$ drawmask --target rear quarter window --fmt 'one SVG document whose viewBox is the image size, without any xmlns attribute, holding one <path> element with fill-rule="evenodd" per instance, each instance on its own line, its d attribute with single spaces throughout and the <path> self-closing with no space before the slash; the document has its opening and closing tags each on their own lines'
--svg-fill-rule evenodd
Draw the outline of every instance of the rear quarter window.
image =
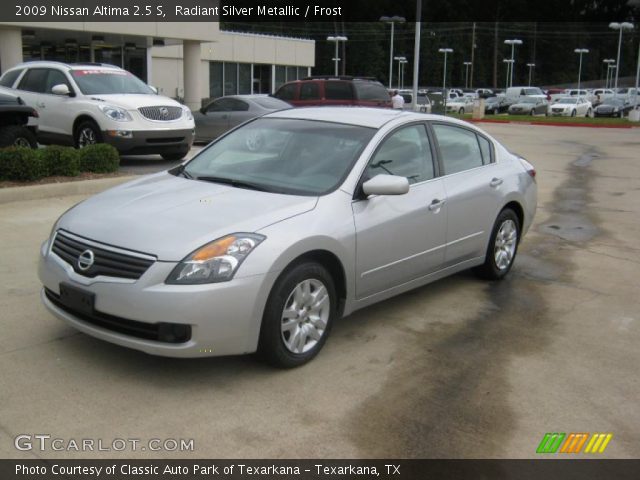
<svg viewBox="0 0 640 480">
<path fill-rule="evenodd" d="M 389 96 L 386 89 L 381 84 L 372 82 L 354 82 L 356 93 L 357 98 L 361 100 L 378 101 L 385 102 L 389 100 Z"/>
<path fill-rule="evenodd" d="M 22 72 L 24 70 L 21 69 L 17 70 L 13 70 L 5 73 L 0 79 L 0 86 L 11 88 L 13 87 L 13 85 Z"/>
</svg>

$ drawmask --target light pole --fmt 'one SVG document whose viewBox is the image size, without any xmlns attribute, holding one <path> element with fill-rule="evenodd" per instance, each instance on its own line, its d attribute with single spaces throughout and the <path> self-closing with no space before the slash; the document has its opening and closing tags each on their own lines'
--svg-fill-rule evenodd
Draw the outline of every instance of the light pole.
<svg viewBox="0 0 640 480">
<path fill-rule="evenodd" d="M 400 89 L 400 84 L 401 80 L 400 75 L 401 77 L 401 67 L 402 61 L 405 61 L 406 63 L 406 58 L 403 56 L 398 56 L 393 58 L 398 62 L 398 89 Z"/>
<path fill-rule="evenodd" d="M 469 72 L 469 68 L 472 64 L 472 62 L 468 61 L 466 61 L 462 63 L 465 67 L 465 88 L 469 88 L 469 78 L 468 74 Z"/>
<path fill-rule="evenodd" d="M 509 86 L 509 79 L 510 65 L 515 61 L 511 59 L 503 59 L 503 61 L 506 65 L 507 67 L 505 79 L 505 95 L 507 90 Z"/>
<path fill-rule="evenodd" d="M 336 78 L 339 74 L 338 69 L 338 64 L 340 60 L 339 56 L 338 47 L 340 41 L 345 42 L 349 39 L 345 36 L 328 36 L 327 41 L 331 42 L 335 42 L 335 56 L 332 60 L 334 61 L 335 65 L 335 74 Z"/>
<path fill-rule="evenodd" d="M 619 30 L 619 38 L 616 64 L 618 68 L 616 68 L 615 76 L 614 93 L 614 97 L 617 97 L 618 79 L 619 72 L 620 68 L 620 62 L 621 50 L 622 36 L 623 30 L 631 30 L 635 27 L 632 23 L 626 22 L 619 23 L 617 22 L 610 22 L 609 27 L 615 30 Z"/>
<path fill-rule="evenodd" d="M 399 61 L 399 62 L 402 68 L 401 67 L 401 72 L 400 76 L 401 80 L 401 89 L 404 89 L 404 67 L 408 62 L 408 60 L 404 59 L 402 60 Z"/>
<path fill-rule="evenodd" d="M 611 68 L 611 64 L 612 64 L 616 61 L 613 59 L 605 59 L 604 58 L 603 63 L 607 64 L 605 88 L 609 88 L 610 72 Z"/>
<path fill-rule="evenodd" d="M 399 16 L 394 16 L 390 17 L 386 16 L 382 16 L 379 20 L 383 22 L 387 23 L 391 25 L 390 50 L 389 59 L 389 81 L 388 88 L 392 90 L 393 61 L 394 33 L 394 29 L 395 23 L 403 23 L 407 20 L 403 17 Z"/>
<path fill-rule="evenodd" d="M 581 82 L 582 56 L 585 54 L 589 53 L 589 49 L 579 48 L 578 48 L 573 51 L 578 54 L 580 59 L 579 62 L 578 87 L 578 90 L 580 90 Z M 580 92 L 577 93 L 580 95 Z"/>
<path fill-rule="evenodd" d="M 504 43 L 508 45 L 511 45 L 511 60 L 510 64 L 511 70 L 510 77 L 509 86 L 513 87 L 513 73 L 515 61 L 514 57 L 515 53 L 515 46 L 518 45 L 522 45 L 523 41 L 519 39 L 513 39 L 509 40 L 505 40 Z"/>
<path fill-rule="evenodd" d="M 446 90 L 446 82 L 447 60 L 447 54 L 449 53 L 453 53 L 453 49 L 449 48 L 440 48 L 439 51 L 440 53 L 444 53 L 443 79 L 443 86 L 444 108 L 444 113 L 446 116 L 446 107 L 448 96 Z"/>
<path fill-rule="evenodd" d="M 637 66 L 636 77 L 635 87 L 634 104 L 634 111 L 636 111 L 638 106 L 638 92 L 640 76 L 640 45 L 639 43 L 638 56 Z M 635 117 L 636 119 L 637 121 L 637 117 Z"/>
<path fill-rule="evenodd" d="M 529 76 L 528 85 L 530 88 L 532 81 L 532 71 L 535 67 L 536 66 L 535 63 L 527 63 L 527 67 L 529 68 Z"/>
</svg>

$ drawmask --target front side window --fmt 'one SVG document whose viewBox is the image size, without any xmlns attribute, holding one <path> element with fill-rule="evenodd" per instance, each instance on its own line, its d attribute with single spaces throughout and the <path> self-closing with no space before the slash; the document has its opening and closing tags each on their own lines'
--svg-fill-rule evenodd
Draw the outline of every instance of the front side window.
<svg viewBox="0 0 640 480">
<path fill-rule="evenodd" d="M 240 188 L 249 188 L 271 192 L 301 195 L 322 195 L 337 189 L 377 130 L 369 128 L 335 123 L 292 119 L 260 118 L 230 133 L 204 150 L 185 166 L 187 176 L 205 181 L 230 184 Z"/>
<path fill-rule="evenodd" d="M 439 147 L 445 175 L 463 171 L 478 167 L 483 165 L 483 157 L 478 140 L 477 135 L 473 132 L 464 128 L 454 126 L 439 124 L 434 124 L 433 128 Z"/>
<path fill-rule="evenodd" d="M 288 84 L 283 86 L 276 92 L 275 97 L 285 101 L 291 100 L 295 100 L 296 87 L 296 83 Z"/>
<path fill-rule="evenodd" d="M 371 82 L 357 81 L 359 82 L 354 82 L 354 84 L 357 94 L 358 99 L 363 100 L 384 102 L 389 100 L 389 96 L 386 89 L 380 84 L 375 82 Z"/>
<path fill-rule="evenodd" d="M 424 125 L 413 125 L 396 131 L 386 138 L 368 165 L 365 175 L 365 179 L 369 179 L 379 174 L 388 174 L 407 177 L 410 184 L 417 183 L 434 178 L 434 168 L 429 139 Z"/>
<path fill-rule="evenodd" d="M 66 85 L 71 91 L 69 83 L 65 75 L 61 71 L 50 69 L 47 79 L 47 83 L 45 89 L 45 93 L 52 93 L 52 88 L 57 85 L 62 84 Z"/>
</svg>

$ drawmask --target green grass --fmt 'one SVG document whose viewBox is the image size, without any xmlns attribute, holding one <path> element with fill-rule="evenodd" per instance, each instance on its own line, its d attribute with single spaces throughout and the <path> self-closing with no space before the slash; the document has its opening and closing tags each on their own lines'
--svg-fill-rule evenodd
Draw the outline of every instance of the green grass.
<svg viewBox="0 0 640 480">
<path fill-rule="evenodd" d="M 581 117 L 555 117 L 539 115 L 534 116 L 524 115 L 485 115 L 484 120 L 498 121 L 503 122 L 520 122 L 540 124 L 551 123 L 565 123 L 569 125 L 574 124 L 604 125 L 619 126 L 628 126 L 633 125 L 640 126 L 640 124 L 635 122 L 631 122 L 626 118 L 617 118 L 601 117 L 597 118 Z M 448 116 L 465 120 L 471 120 L 472 114 L 459 115 L 455 114 L 449 114 Z"/>
</svg>

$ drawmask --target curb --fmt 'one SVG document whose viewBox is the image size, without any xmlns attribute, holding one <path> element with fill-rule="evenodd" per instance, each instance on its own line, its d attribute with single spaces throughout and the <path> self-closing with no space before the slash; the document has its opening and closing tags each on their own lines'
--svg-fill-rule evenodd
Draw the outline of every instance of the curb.
<svg viewBox="0 0 640 480">
<path fill-rule="evenodd" d="M 554 122 L 539 122 L 531 121 L 533 122 L 519 121 L 508 121 L 485 119 L 480 120 L 478 119 L 470 119 L 469 122 L 474 123 L 508 124 L 535 126 L 546 126 L 569 127 L 592 128 L 622 129 L 629 129 L 640 128 L 640 125 L 614 125 L 600 124 L 576 123 Z"/>
<path fill-rule="evenodd" d="M 128 181 L 137 177 L 133 176 L 122 176 L 113 178 L 76 181 L 30 186 L 9 187 L 0 189 L 0 204 L 12 203 L 13 202 L 35 200 L 72 195 L 90 195 L 95 194 Z"/>
</svg>

